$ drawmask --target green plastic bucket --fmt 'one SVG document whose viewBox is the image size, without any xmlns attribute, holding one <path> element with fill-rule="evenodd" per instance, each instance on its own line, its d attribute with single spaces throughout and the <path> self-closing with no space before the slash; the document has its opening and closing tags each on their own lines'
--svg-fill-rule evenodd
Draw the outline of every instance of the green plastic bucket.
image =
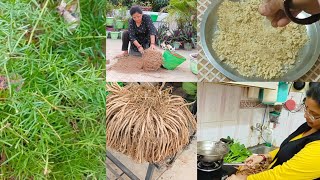
<svg viewBox="0 0 320 180">
<path fill-rule="evenodd" d="M 116 40 L 114 39 L 118 39 L 119 35 L 120 32 L 110 32 L 111 38 L 111 39 Z"/>
<path fill-rule="evenodd" d="M 186 60 L 186 58 L 176 53 L 172 52 L 171 52 L 168 50 L 166 50 L 163 54 L 163 59 L 164 57 L 163 63 L 163 67 L 169 70 L 173 70 L 181 64 Z"/>
<path fill-rule="evenodd" d="M 124 21 L 122 20 L 117 20 L 116 23 L 116 28 L 119 29 L 123 29 L 124 25 Z"/>
<path fill-rule="evenodd" d="M 106 25 L 109 26 L 113 26 L 114 20 L 114 18 L 112 17 L 107 17 L 106 21 Z"/>
<path fill-rule="evenodd" d="M 151 15 L 151 20 L 154 22 L 156 22 L 158 17 L 158 14 L 151 14 L 150 17 Z"/>
</svg>

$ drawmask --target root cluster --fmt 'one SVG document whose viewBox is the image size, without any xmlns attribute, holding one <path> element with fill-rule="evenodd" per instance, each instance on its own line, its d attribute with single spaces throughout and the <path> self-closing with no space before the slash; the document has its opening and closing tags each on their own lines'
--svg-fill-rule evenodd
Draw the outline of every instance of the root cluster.
<svg viewBox="0 0 320 180">
<path fill-rule="evenodd" d="M 131 84 L 121 88 L 117 83 L 107 84 L 107 90 L 109 94 L 107 97 L 106 114 L 107 134 L 107 146 L 122 153 L 131 157 L 136 161 L 141 163 L 145 161 L 153 163 L 160 162 L 180 151 L 185 145 L 189 143 L 189 137 L 196 129 L 196 121 L 192 114 L 188 108 L 188 104 L 182 97 L 170 94 L 171 89 L 162 89 L 163 87 L 148 85 L 143 85 Z"/>
</svg>

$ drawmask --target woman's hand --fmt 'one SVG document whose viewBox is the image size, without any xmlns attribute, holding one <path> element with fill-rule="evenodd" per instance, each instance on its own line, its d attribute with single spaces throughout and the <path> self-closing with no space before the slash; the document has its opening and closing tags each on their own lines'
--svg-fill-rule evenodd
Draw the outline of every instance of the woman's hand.
<svg viewBox="0 0 320 180">
<path fill-rule="evenodd" d="M 245 160 L 245 164 L 250 167 L 252 167 L 256 165 L 257 164 L 261 163 L 264 159 L 262 156 L 256 155 L 252 155 Z"/>
<path fill-rule="evenodd" d="M 225 180 L 246 180 L 247 178 L 247 176 L 245 175 L 234 175 L 234 174 L 230 176 Z"/>
<path fill-rule="evenodd" d="M 271 22 L 272 26 L 277 27 L 283 27 L 290 23 L 291 20 L 287 17 L 284 11 L 284 9 L 283 0 L 265 0 L 263 1 L 265 2 L 260 5 L 259 10 L 260 14 L 267 17 Z M 302 11 L 304 11 L 311 14 L 315 14 L 320 12 L 320 6 L 318 0 L 293 0 L 293 8 L 292 13 L 295 17 L 297 15 Z"/>
<path fill-rule="evenodd" d="M 144 54 L 144 48 L 141 46 L 139 46 L 138 51 L 142 54 Z"/>
<path fill-rule="evenodd" d="M 271 25 L 274 27 L 283 27 L 290 23 L 291 20 L 287 17 L 284 11 L 283 0 L 264 0 L 264 2 L 260 5 L 259 9 L 259 13 L 264 16 L 265 16 L 271 21 Z M 295 15 L 298 13 L 292 13 Z"/>
<path fill-rule="evenodd" d="M 150 46 L 151 50 L 155 50 L 156 48 L 155 44 L 152 43 Z"/>
</svg>

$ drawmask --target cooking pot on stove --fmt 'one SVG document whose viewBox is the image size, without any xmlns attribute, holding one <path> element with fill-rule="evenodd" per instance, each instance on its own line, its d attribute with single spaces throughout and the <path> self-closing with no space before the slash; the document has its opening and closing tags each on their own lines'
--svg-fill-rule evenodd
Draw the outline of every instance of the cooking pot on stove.
<svg viewBox="0 0 320 180">
<path fill-rule="evenodd" d="M 229 148 L 227 144 L 221 141 L 198 141 L 197 144 L 197 148 L 198 160 L 205 163 L 208 163 L 222 160 L 228 153 L 229 152 Z"/>
</svg>

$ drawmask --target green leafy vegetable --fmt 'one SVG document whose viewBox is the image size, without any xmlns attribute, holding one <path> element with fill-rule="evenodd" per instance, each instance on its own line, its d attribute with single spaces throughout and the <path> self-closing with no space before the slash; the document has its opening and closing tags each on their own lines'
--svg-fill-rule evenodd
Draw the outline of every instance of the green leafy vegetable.
<svg viewBox="0 0 320 180">
<path fill-rule="evenodd" d="M 246 148 L 244 144 L 241 144 L 233 139 L 232 139 L 228 136 L 227 140 L 228 139 L 232 141 L 231 144 L 229 144 L 230 151 L 229 152 L 224 158 L 224 162 L 231 163 L 240 163 L 245 161 L 245 159 L 249 157 L 252 153 Z"/>
</svg>

